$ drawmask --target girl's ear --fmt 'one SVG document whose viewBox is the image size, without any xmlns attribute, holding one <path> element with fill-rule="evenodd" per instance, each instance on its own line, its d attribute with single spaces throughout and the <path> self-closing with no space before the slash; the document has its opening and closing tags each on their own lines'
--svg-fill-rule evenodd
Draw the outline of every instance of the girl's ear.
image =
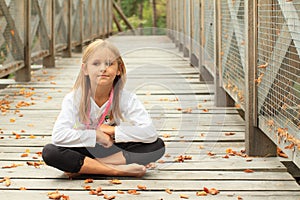
<svg viewBox="0 0 300 200">
<path fill-rule="evenodd" d="M 81 67 L 84 74 L 85 75 L 87 76 L 88 74 L 87 65 L 84 63 L 82 63 Z"/>
</svg>

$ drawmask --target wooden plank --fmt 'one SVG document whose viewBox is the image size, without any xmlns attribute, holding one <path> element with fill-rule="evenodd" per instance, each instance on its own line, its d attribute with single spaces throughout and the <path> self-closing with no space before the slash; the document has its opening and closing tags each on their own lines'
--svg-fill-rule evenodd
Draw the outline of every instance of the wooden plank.
<svg viewBox="0 0 300 200">
<path fill-rule="evenodd" d="M 278 187 L 282 187 L 282 190 L 291 191 L 299 191 L 299 185 L 293 181 L 221 181 L 223 182 L 215 181 L 203 181 L 199 178 L 200 179 L 196 181 L 192 181 L 186 180 L 187 181 L 177 180 L 171 181 L 159 180 L 161 181 L 153 180 L 143 180 L 142 183 L 147 186 L 147 190 L 158 190 L 163 191 L 167 188 L 171 188 L 175 190 L 195 191 L 195 184 L 199 188 L 205 187 L 209 185 L 209 187 L 217 188 L 222 191 L 222 190 L 231 191 L 235 191 L 233 188 L 239 187 L 239 191 L 247 191 L 258 190 L 273 191 L 277 189 Z M 10 189 L 19 189 L 22 187 L 28 188 L 30 190 L 53 190 L 55 191 L 58 187 L 61 190 L 83 190 L 84 184 L 82 180 L 72 180 L 72 181 L 64 179 L 41 179 L 37 180 L 35 179 L 28 181 L 28 179 L 11 179 Z M 100 185 L 103 190 L 111 190 L 115 191 L 120 190 L 127 190 L 137 188 L 137 185 L 142 182 L 138 180 L 122 180 L 122 184 L 116 185 L 110 183 L 109 180 L 95 180 L 94 178 L 94 182 L 90 185 L 94 188 Z M 1 190 L 8 187 L 0 185 Z"/>
<path fill-rule="evenodd" d="M 188 173 L 184 171 L 167 171 L 153 170 L 149 170 L 144 177 L 141 178 L 141 182 L 143 180 L 195 180 L 199 179 L 204 180 L 216 180 L 220 181 L 225 180 L 242 180 L 249 181 L 253 180 L 260 181 L 266 180 L 264 181 L 294 181 L 293 177 L 287 172 L 282 172 L 256 171 L 253 173 L 247 173 L 240 171 L 189 171 Z M 0 177 L 10 177 L 14 179 L 46 179 L 50 178 L 63 179 L 67 179 L 68 177 L 58 170 L 52 167 L 46 166 L 41 166 L 41 168 L 36 168 L 29 166 L 24 165 L 24 166 L 3 170 L 0 170 Z M 93 178 L 98 179 L 108 179 L 108 176 L 94 175 Z M 75 179 L 83 179 L 86 177 L 92 177 L 88 175 L 83 175 Z M 120 179 L 127 179 L 140 180 L 137 178 L 132 178 L 120 177 Z M 48 173 L 44 173 L 45 170 Z"/>
<path fill-rule="evenodd" d="M 276 200 L 298 200 L 300 193 L 297 191 L 289 192 L 291 191 L 254 191 L 250 192 L 238 191 L 221 191 L 221 193 L 216 196 L 211 195 L 205 196 L 200 197 L 196 195 L 195 191 L 199 191 L 203 189 L 199 187 L 192 192 L 186 191 L 172 191 L 172 195 L 161 191 L 142 191 L 142 194 L 138 195 L 134 195 L 128 194 L 125 190 L 123 194 L 117 194 L 116 191 L 107 190 L 103 193 L 110 195 L 115 195 L 117 199 L 121 199 L 126 200 L 130 199 L 134 200 L 147 199 L 161 199 L 168 200 L 181 199 L 180 196 L 182 194 L 188 195 L 189 199 L 196 200 L 200 198 L 204 200 L 208 200 L 219 198 L 217 199 L 228 200 L 236 199 L 240 197 L 246 200 L 252 200 L 250 199 L 261 200 L 269 199 Z M 5 193 L 0 193 L 0 199 L 43 199 L 47 198 L 48 192 L 55 192 L 52 190 L 46 190 L 36 191 L 29 190 L 25 191 L 5 191 Z M 89 195 L 87 191 L 60 191 L 60 193 L 69 196 L 71 200 L 94 199 L 99 199 L 99 197 L 95 195 Z"/>
</svg>

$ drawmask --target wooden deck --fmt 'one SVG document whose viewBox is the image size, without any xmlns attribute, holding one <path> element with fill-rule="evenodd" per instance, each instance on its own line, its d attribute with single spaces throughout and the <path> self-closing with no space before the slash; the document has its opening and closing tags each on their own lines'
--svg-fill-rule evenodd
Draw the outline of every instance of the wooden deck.
<svg viewBox="0 0 300 200">
<path fill-rule="evenodd" d="M 20 83 L 13 84 L 0 91 L 0 99 L 4 99 L 11 101 L 9 111 L 1 115 L 0 154 L 0 167 L 11 166 L 15 164 L 20 166 L 0 169 L 0 180 L 5 177 L 10 177 L 11 183 L 10 187 L 0 182 L 0 199 L 28 199 L 33 200 L 48 199 L 47 193 L 57 190 L 61 193 L 70 196 L 70 200 L 95 199 L 102 199 L 103 197 L 92 196 L 84 189 L 84 185 L 89 185 L 94 189 L 101 185 L 104 194 L 113 195 L 118 199 L 181 199 L 180 195 L 188 195 L 188 199 L 256 199 L 288 200 L 295 199 L 300 200 L 300 187 L 277 158 L 247 158 L 237 155 L 226 155 L 233 151 L 240 153 L 244 148 L 244 122 L 235 109 L 231 108 L 215 108 L 213 101 L 213 85 L 200 83 L 198 70 L 190 66 L 188 62 L 166 36 L 135 37 L 125 36 L 120 36 L 109 39 L 119 47 L 124 58 L 128 72 L 127 89 L 135 92 L 143 103 L 151 115 L 160 135 L 165 141 L 167 146 L 166 155 L 157 163 L 155 169 L 149 169 L 146 175 L 142 178 L 118 177 L 122 184 L 114 185 L 109 182 L 113 177 L 93 176 L 84 176 L 71 180 L 64 176 L 62 172 L 44 165 L 38 167 L 28 166 L 27 162 L 38 162 L 42 158 L 37 154 L 46 143 L 50 143 L 52 127 L 59 112 L 62 99 L 71 88 L 74 82 L 80 67 L 80 54 L 74 54 L 72 58 L 57 58 L 57 68 L 34 71 L 32 82 L 24 84 Z M 221 192 L 216 195 L 196 196 L 196 191 L 202 191 L 204 187 L 209 188 L 215 188 Z M 127 194 L 128 190 L 137 189 L 137 185 L 143 185 L 147 188 L 138 195 Z M 180 162 L 174 161 L 181 155 L 191 156 L 191 159 Z M 30 106 L 24 106 L 17 109 L 15 107 L 21 101 Z M 92 178 L 95 182 L 88 184 L 84 183 L 85 178 Z M 122 190 L 126 194 L 118 194 L 117 190 Z M 165 192 L 167 188 L 171 190 L 172 194 Z M 27 151 L 28 157 L 22 157 Z M 245 173 L 252 169 L 253 173 Z"/>
</svg>

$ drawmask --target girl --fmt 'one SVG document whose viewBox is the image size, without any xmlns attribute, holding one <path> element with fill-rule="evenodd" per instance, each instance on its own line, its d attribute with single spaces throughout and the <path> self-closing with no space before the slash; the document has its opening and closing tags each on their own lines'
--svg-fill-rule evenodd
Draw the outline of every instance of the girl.
<svg viewBox="0 0 300 200">
<path fill-rule="evenodd" d="M 135 95 L 123 89 L 125 82 L 126 70 L 123 61 L 117 48 L 107 41 L 97 40 L 87 46 L 83 53 L 81 70 L 73 88 L 72 92 L 66 95 L 63 101 L 61 111 L 55 123 L 52 135 L 52 144 L 47 144 L 43 149 L 42 155 L 45 162 L 49 165 L 64 171 L 70 176 L 75 175 L 72 173 L 87 174 L 99 174 L 117 176 L 143 176 L 146 171 L 145 165 L 158 160 L 165 152 L 164 142 L 159 138 L 150 118 L 141 103 Z"/>
</svg>

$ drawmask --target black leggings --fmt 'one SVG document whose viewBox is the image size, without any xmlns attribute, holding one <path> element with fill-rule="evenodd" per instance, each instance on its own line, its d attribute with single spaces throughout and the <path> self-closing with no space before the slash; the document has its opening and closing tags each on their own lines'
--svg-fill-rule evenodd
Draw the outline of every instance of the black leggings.
<svg viewBox="0 0 300 200">
<path fill-rule="evenodd" d="M 149 163 L 157 160 L 162 157 L 165 152 L 165 146 L 163 141 L 159 137 L 155 142 L 151 143 L 130 142 L 126 143 L 115 143 L 112 147 L 106 148 L 98 144 L 94 147 L 80 147 L 74 148 L 57 146 L 52 144 L 47 144 L 43 149 L 42 155 L 44 160 L 47 165 L 54 167 L 63 171 L 68 172 L 74 173 L 79 172 L 83 164 L 83 162 L 86 156 L 92 158 L 103 158 L 112 155 L 121 151 L 126 159 L 126 164 L 135 163 L 145 165 Z"/>
</svg>

